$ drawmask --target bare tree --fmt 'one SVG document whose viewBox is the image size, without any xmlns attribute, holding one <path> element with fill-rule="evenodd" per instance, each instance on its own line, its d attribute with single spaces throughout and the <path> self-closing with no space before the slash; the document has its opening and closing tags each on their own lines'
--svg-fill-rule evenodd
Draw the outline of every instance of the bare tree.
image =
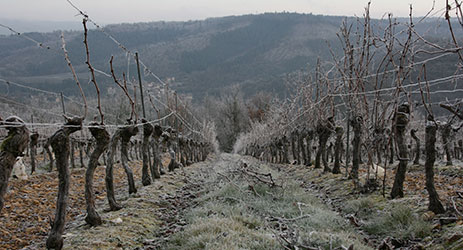
<svg viewBox="0 0 463 250">
<path fill-rule="evenodd" d="M 216 120 L 218 137 L 219 142 L 222 150 L 229 152 L 233 151 L 233 146 L 240 133 L 245 132 L 248 128 L 249 124 L 248 115 L 245 107 L 243 98 L 241 93 L 237 87 L 233 87 L 222 94 L 221 101 L 217 101 L 215 105 L 217 108 L 214 115 Z"/>
</svg>

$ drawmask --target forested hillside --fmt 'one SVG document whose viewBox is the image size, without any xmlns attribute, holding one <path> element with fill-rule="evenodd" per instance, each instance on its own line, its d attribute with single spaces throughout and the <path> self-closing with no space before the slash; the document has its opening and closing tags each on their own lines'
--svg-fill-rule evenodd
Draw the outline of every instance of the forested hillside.
<svg viewBox="0 0 463 250">
<path fill-rule="evenodd" d="M 129 50 L 139 52 L 141 60 L 163 80 L 170 79 L 171 87 L 185 93 L 190 93 L 194 96 L 215 95 L 224 87 L 238 84 L 246 96 L 263 90 L 280 94 L 284 92 L 286 75 L 299 70 L 311 70 L 319 57 L 323 61 L 334 61 L 329 49 L 338 55 L 340 51 L 337 33 L 342 22 L 346 19 L 353 24 L 353 29 L 357 29 L 354 18 L 288 13 L 269 13 L 258 15 L 234 16 L 186 22 L 161 22 L 109 25 L 104 28 L 105 34 L 94 29 L 89 31 L 90 50 L 94 67 L 109 74 L 109 60 L 111 55 L 115 55 L 115 70 L 128 71 L 129 76 L 136 76 L 135 61 L 127 59 L 127 56 L 109 36 L 113 37 Z M 60 30 L 52 33 L 26 33 L 41 45 L 17 35 L 0 36 L 0 76 L 8 80 L 16 80 L 29 85 L 50 90 L 60 90 L 69 95 L 75 94 L 74 83 L 65 63 L 61 49 Z M 84 78 L 88 78 L 82 32 L 64 32 L 70 57 L 78 73 Z M 439 26 L 442 20 L 430 19 L 420 23 L 417 18 L 416 30 L 443 43 L 437 38 L 448 37 L 448 30 L 445 25 Z M 99 75 L 103 90 L 114 84 L 111 78 Z M 373 29 L 381 30 L 387 24 L 386 20 L 372 20 Z M 156 81 L 153 77 L 146 75 L 146 81 Z M 405 22 L 409 20 L 398 18 L 397 22 Z M 399 36 L 405 34 L 400 30 L 396 30 Z M 11 88 L 10 93 L 14 93 L 15 89 Z M 441 63 L 447 63 L 444 57 Z M 90 29 L 95 28 L 89 24 Z M 1 86 L 3 92 L 5 86 Z"/>
</svg>

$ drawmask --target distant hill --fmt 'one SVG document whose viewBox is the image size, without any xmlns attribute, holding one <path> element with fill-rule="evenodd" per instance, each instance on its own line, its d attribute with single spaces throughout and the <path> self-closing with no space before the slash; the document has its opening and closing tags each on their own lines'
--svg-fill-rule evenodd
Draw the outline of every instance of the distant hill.
<svg viewBox="0 0 463 250">
<path fill-rule="evenodd" d="M 196 97 L 218 94 L 223 87 L 239 84 L 247 95 L 263 90 L 279 93 L 283 92 L 285 75 L 292 72 L 313 67 L 319 58 L 331 61 L 328 42 L 334 51 L 338 51 L 339 43 L 336 34 L 341 23 L 346 17 L 285 13 L 268 13 L 257 15 L 234 16 L 186 22 L 159 22 L 111 25 L 104 27 L 105 31 L 111 35 L 132 51 L 138 51 L 143 62 L 162 79 L 170 79 L 171 87 L 181 92 L 191 94 Z M 26 35 L 50 47 L 50 49 L 39 48 L 36 44 L 20 36 L 0 36 L 0 78 L 10 79 L 45 89 L 63 91 L 68 94 L 75 93 L 76 89 L 64 60 L 61 48 L 60 31 L 46 33 L 27 33 Z M 90 30 L 89 37 L 92 64 L 98 69 L 109 73 L 109 58 L 114 54 L 116 72 L 128 71 L 131 77 L 137 76 L 134 60 L 129 63 L 125 53 L 102 32 Z M 84 80 L 89 78 L 85 62 L 82 31 L 65 31 L 65 36 L 73 65 Z M 430 20 L 415 27 L 432 37 L 448 37 L 448 28 L 444 25 L 438 26 L 438 20 Z M 104 90 L 114 85 L 111 79 L 102 75 L 97 76 Z M 152 76 L 144 75 L 145 81 L 156 82 Z M 382 23 L 376 19 L 375 24 Z"/>
<path fill-rule="evenodd" d="M 48 21 L 28 20 L 6 19 L 0 17 L 0 23 L 7 26 L 14 27 L 14 29 L 21 33 L 26 32 L 52 32 L 56 30 L 79 30 L 83 27 L 80 22 L 66 21 Z M 9 35 L 12 33 L 8 29 L 0 28 L 0 35 Z"/>
</svg>

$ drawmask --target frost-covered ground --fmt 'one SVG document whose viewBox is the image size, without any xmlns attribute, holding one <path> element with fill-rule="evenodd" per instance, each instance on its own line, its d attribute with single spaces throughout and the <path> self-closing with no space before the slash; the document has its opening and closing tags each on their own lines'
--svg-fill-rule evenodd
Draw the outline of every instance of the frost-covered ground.
<svg viewBox="0 0 463 250">
<path fill-rule="evenodd" d="M 104 192 L 99 190 L 97 206 L 104 221 L 102 226 L 90 227 L 84 223 L 85 210 L 79 200 L 73 201 L 70 208 L 71 215 L 65 234 L 65 249 L 298 249 L 348 249 L 351 245 L 355 249 L 368 249 L 382 247 L 398 248 L 461 249 L 463 240 L 462 199 L 458 194 L 463 188 L 463 172 L 460 167 L 439 165 L 436 169 L 436 187 L 449 212 L 443 215 L 435 215 L 427 211 L 427 194 L 424 188 L 424 167 L 417 165 L 409 165 L 405 186 L 405 198 L 394 200 L 388 198 L 394 174 L 394 164 L 386 169 L 386 179 L 385 198 L 382 194 L 382 182 L 373 192 L 365 193 L 355 190 L 351 180 L 345 177 L 345 173 L 335 175 L 301 165 L 286 165 L 263 163 L 251 157 L 228 154 L 211 156 L 205 161 L 166 174 L 149 186 L 142 187 L 139 181 L 141 161 L 135 161 L 130 164 L 135 171 L 139 187 L 136 195 L 128 195 L 123 173 L 119 173 L 118 199 L 124 207 L 120 210 L 108 212 Z M 41 225 L 41 236 L 28 244 L 30 249 L 43 248 L 46 234 L 48 229 Z M 17 180 L 12 183 L 12 197 L 26 188 Z M 104 189 L 101 182 L 102 174 L 97 172 L 96 190 Z M 53 177 L 46 175 L 33 178 L 51 182 Z M 83 170 L 75 170 L 73 176 L 76 180 Z M 31 185 L 22 195 L 32 194 Z M 79 195 L 77 188 L 70 192 Z M 76 182 L 76 188 L 83 183 Z"/>
</svg>

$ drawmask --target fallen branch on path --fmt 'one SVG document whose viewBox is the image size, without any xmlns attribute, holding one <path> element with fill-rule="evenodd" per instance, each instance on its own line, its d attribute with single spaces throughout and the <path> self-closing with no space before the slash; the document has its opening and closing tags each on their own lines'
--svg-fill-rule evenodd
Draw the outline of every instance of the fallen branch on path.
<svg viewBox="0 0 463 250">
<path fill-rule="evenodd" d="M 230 183 L 236 187 L 241 191 L 242 191 L 241 188 L 241 187 L 234 182 L 227 176 L 219 172 L 217 172 L 218 175 L 223 177 Z"/>
<path fill-rule="evenodd" d="M 276 219 L 282 221 L 296 221 L 301 219 L 310 217 L 312 215 L 308 214 L 304 214 L 306 215 L 302 215 L 294 218 L 289 218 L 277 217 L 273 217 Z"/>
<path fill-rule="evenodd" d="M 240 171 L 242 173 L 252 177 L 263 183 L 268 185 L 271 187 L 281 187 L 280 185 L 276 184 L 271 174 L 271 173 L 264 174 L 256 171 L 251 170 L 247 168 L 247 164 L 244 163 L 241 168 Z"/>
<path fill-rule="evenodd" d="M 261 198 L 262 196 L 255 190 L 254 186 L 250 185 L 248 186 L 249 190 L 253 191 L 253 193 L 257 196 Z"/>
</svg>

